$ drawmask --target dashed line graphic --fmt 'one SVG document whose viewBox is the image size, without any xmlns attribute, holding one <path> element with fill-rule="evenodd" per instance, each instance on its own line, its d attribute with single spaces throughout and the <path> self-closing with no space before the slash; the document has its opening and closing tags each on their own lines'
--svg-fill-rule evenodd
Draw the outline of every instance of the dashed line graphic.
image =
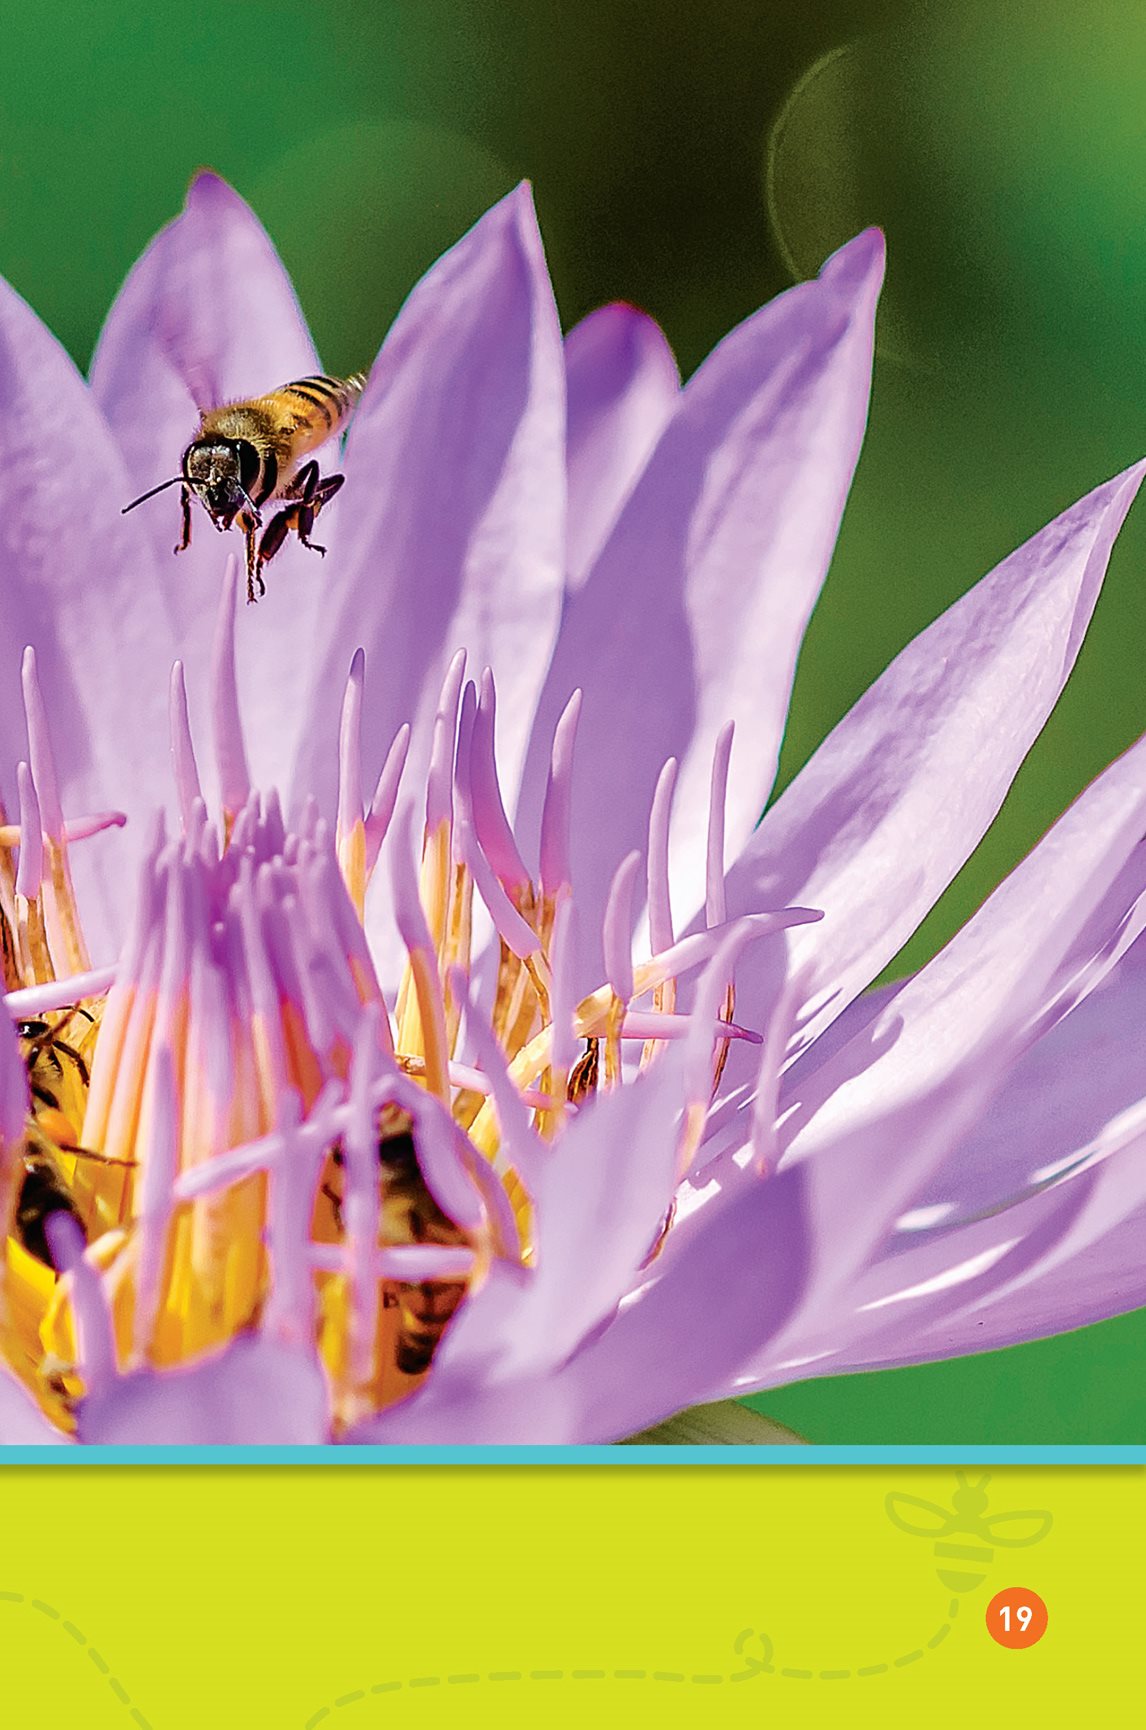
<svg viewBox="0 0 1146 1730">
<path fill-rule="evenodd" d="M 493 1670 L 387 1680 L 345 1693 L 310 1715 L 301 1730 L 317 1730 L 346 1708 L 367 1702 L 373 1697 L 439 1685 L 519 1683 L 643 1682 L 707 1686 L 748 1681 L 760 1676 L 774 1676 L 787 1680 L 834 1682 L 882 1676 L 911 1665 L 938 1648 L 949 1635 L 959 1612 L 959 1600 L 950 1600 L 947 1617 L 924 1643 L 886 1661 L 855 1668 L 820 1668 L 778 1667 L 773 1661 L 773 1645 L 767 1635 L 745 1628 L 734 1640 L 734 1653 L 745 1662 L 745 1668 L 728 1672 L 692 1672 L 637 1668 L 588 1668 L 529 1670 Z M 760 1656 L 746 1650 L 754 1641 L 759 1646 Z"/>
<path fill-rule="evenodd" d="M 75 1624 L 65 1619 L 59 1610 L 45 1601 L 16 1592 L 0 1591 L 0 1604 L 24 1605 L 31 1611 L 56 1624 L 66 1636 L 82 1649 L 104 1683 L 139 1730 L 155 1730 L 151 1723 L 133 1702 L 127 1690 L 98 1650 Z"/>
</svg>

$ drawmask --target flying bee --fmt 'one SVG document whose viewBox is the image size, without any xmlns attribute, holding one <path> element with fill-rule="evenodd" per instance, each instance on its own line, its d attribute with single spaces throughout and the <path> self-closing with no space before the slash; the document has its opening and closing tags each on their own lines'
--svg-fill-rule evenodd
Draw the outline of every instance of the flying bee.
<svg viewBox="0 0 1146 1730">
<path fill-rule="evenodd" d="M 1046 1510 L 1027 1510 L 1008 1512 L 985 1518 L 989 1500 L 985 1490 L 990 1474 L 984 1474 L 972 1485 L 964 1473 L 956 1473 L 959 1488 L 954 1492 L 950 1509 L 913 1496 L 898 1493 L 888 1494 L 885 1504 L 888 1516 L 897 1527 L 913 1536 L 936 1538 L 933 1551 L 939 1564 L 951 1560 L 968 1564 L 968 1571 L 954 1570 L 940 1565 L 937 1570 L 939 1581 L 949 1589 L 963 1594 L 982 1584 L 997 1548 L 1027 1547 L 1041 1541 L 1049 1531 L 1054 1517 Z M 980 1540 L 978 1544 L 943 1542 L 956 1533 Z"/>
<path fill-rule="evenodd" d="M 382 1106 L 378 1122 L 378 1161 L 381 1191 L 380 1243 L 384 1246 L 435 1244 L 453 1247 L 473 1247 L 473 1240 L 442 1211 L 426 1183 L 418 1161 L 411 1116 L 400 1108 L 390 1104 Z M 428 1369 L 447 1326 L 466 1293 L 466 1279 L 441 1279 L 418 1282 L 387 1282 L 383 1304 L 398 1311 L 395 1365 L 404 1376 L 419 1376 Z M 333 1186 L 323 1185 L 333 1205 L 337 1223 L 341 1226 L 341 1197 Z M 331 1153 L 332 1164 L 341 1171 L 345 1156 L 337 1143 Z"/>
<path fill-rule="evenodd" d="M 68 1214 L 88 1240 L 88 1228 L 77 1207 L 62 1162 L 64 1158 L 93 1161 L 103 1165 L 124 1166 L 131 1164 L 81 1147 L 76 1123 L 90 1079 L 87 1062 L 78 1046 L 61 1037 L 76 1014 L 94 1022 L 89 1012 L 78 1007 L 69 1010 L 54 1025 L 42 1019 L 19 1022 L 17 1030 L 27 1071 L 32 1104 L 21 1157 L 23 1169 L 16 1200 L 14 1229 L 17 1240 L 28 1254 L 58 1272 L 48 1239 L 48 1223 L 53 1215 Z"/>
<path fill-rule="evenodd" d="M 172 485 L 181 486 L 182 532 L 176 554 L 190 546 L 192 525 L 191 496 L 199 498 L 220 533 L 238 523 L 246 540 L 247 602 L 266 592 L 262 572 L 294 529 L 302 545 L 323 555 L 326 549 L 309 539 L 316 517 L 343 485 L 344 475 L 322 476 L 310 453 L 343 431 L 366 382 L 362 373 L 344 379 L 316 375 L 292 381 L 263 396 L 200 411 L 200 431 L 183 452 L 180 474 L 154 487 L 124 508 L 124 514 Z M 262 506 L 282 501 L 283 506 L 263 528 Z"/>
</svg>

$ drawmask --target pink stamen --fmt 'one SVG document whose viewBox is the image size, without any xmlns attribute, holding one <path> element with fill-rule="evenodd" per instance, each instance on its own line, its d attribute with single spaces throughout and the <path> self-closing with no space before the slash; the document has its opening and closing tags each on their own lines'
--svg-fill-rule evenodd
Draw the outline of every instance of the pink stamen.
<svg viewBox="0 0 1146 1730">
<path fill-rule="evenodd" d="M 20 853 L 15 885 L 17 894 L 32 902 L 39 896 L 43 878 L 44 851 L 41 808 L 33 775 L 27 763 L 21 760 L 17 767 L 17 776 L 21 839 Z"/>
<path fill-rule="evenodd" d="M 172 666 L 169 695 L 170 745 L 173 772 L 184 833 L 190 830 L 195 801 L 202 799 L 201 783 L 192 739 L 183 663 L 177 659 Z"/>
<path fill-rule="evenodd" d="M 100 996 L 109 991 L 117 976 L 117 967 L 112 965 L 50 982 L 46 984 L 18 989 L 6 994 L 3 1002 L 14 1020 L 30 1019 L 55 1010 L 69 1007 L 88 998 Z"/>
<path fill-rule="evenodd" d="M 296 1095 L 291 1093 L 283 1103 L 281 1134 L 283 1157 L 274 1163 L 270 1179 L 268 1233 L 272 1279 L 263 1319 L 263 1331 L 286 1344 L 310 1348 L 315 1337 L 315 1288 L 309 1261 L 310 1231 L 319 1161 L 326 1153 L 321 1143 L 309 1147 L 298 1129 L 300 1106 Z"/>
<path fill-rule="evenodd" d="M 479 1066 L 489 1079 L 494 1108 L 500 1131 L 500 1142 L 496 1158 L 498 1169 L 515 1168 L 527 1188 L 537 1171 L 545 1150 L 532 1125 L 529 1112 L 509 1075 L 504 1055 L 484 1014 L 471 995 L 467 978 L 461 968 L 451 968 L 449 975 L 450 986 L 456 1001 L 466 1004 L 466 1031 L 476 1053 Z"/>
<path fill-rule="evenodd" d="M 179 1120 L 173 1059 L 169 1045 L 160 1045 L 151 1055 L 148 1096 L 143 1108 L 148 1129 L 146 1136 L 140 1135 L 145 1147 L 136 1229 L 138 1246 L 133 1322 L 134 1354 L 139 1361 L 145 1359 L 161 1297 L 168 1225 L 173 1208 L 174 1186 L 178 1170 Z"/>
<path fill-rule="evenodd" d="M 109 829 L 123 827 L 127 821 L 126 813 L 119 811 L 105 811 L 65 820 L 64 829 L 65 841 L 69 844 L 88 839 Z M 0 824 L 0 847 L 15 847 L 21 844 L 20 824 Z"/>
<path fill-rule="evenodd" d="M 473 754 L 470 748 L 476 724 L 475 689 L 471 683 L 466 686 L 461 705 L 455 787 L 457 803 L 455 822 L 455 850 L 473 876 L 474 884 L 492 919 L 499 935 L 511 950 L 522 960 L 536 952 L 541 945 L 537 934 L 514 906 L 483 849 L 473 815 L 472 770 Z"/>
<path fill-rule="evenodd" d="M 779 1153 L 778 1125 L 780 1081 L 785 1057 L 794 1027 L 798 1006 L 805 999 L 809 978 L 806 971 L 785 979 L 767 1024 L 760 1061 L 752 1113 L 752 1132 L 753 1164 L 764 1175 L 775 1166 Z"/>
<path fill-rule="evenodd" d="M 375 1290 L 379 1281 L 415 1283 L 465 1278 L 472 1273 L 476 1262 L 474 1251 L 460 1247 L 405 1245 L 397 1245 L 378 1250 L 363 1259 L 364 1282 L 368 1290 Z M 311 1267 L 318 1271 L 337 1273 L 345 1272 L 345 1252 L 336 1245 L 310 1244 L 307 1251 L 307 1259 Z M 362 1367 L 368 1376 L 369 1362 Z"/>
<path fill-rule="evenodd" d="M 341 858 L 343 849 L 356 825 L 363 821 L 361 746 L 361 724 L 365 671 L 365 655 L 361 647 L 354 652 L 346 684 L 340 718 L 338 791 L 336 825 L 336 844 Z"/>
<path fill-rule="evenodd" d="M 292 1091 L 279 1003 L 279 990 L 266 946 L 255 893 L 255 870 L 252 861 L 244 861 L 237 888 L 236 900 L 244 960 L 259 1051 L 265 1106 L 269 1121 L 274 1124 Z"/>
<path fill-rule="evenodd" d="M 574 1016 L 577 1000 L 574 994 L 573 961 L 573 945 L 577 915 L 574 902 L 568 897 L 563 897 L 556 908 L 551 945 L 551 987 L 552 1065 L 558 1076 L 567 1076 L 579 1058 L 579 1046 L 574 1025 Z"/>
<path fill-rule="evenodd" d="M 623 1038 L 647 1040 L 679 1039 L 686 1037 L 695 1020 L 695 1011 L 689 1015 L 670 1012 L 644 1011 L 631 1011 L 626 1016 L 620 1032 Z M 762 1044 L 762 1036 L 757 1032 L 718 1018 L 712 1024 L 712 1039 L 738 1040 L 755 1045 Z"/>
<path fill-rule="evenodd" d="M 260 858 L 260 863 L 271 857 L 281 855 L 286 836 L 281 800 L 277 788 L 271 788 L 263 800 L 264 851 Z"/>
<path fill-rule="evenodd" d="M 83 1235 L 79 1225 L 69 1214 L 58 1211 L 49 1215 L 44 1227 L 54 1262 L 68 1281 L 77 1345 L 77 1364 L 82 1374 L 88 1396 L 99 1393 L 117 1378 L 114 1332 L 110 1310 L 100 1274 L 86 1259 Z"/>
<path fill-rule="evenodd" d="M 235 644 L 238 565 L 234 555 L 229 555 L 226 562 L 211 665 L 213 718 L 216 758 L 223 811 L 231 822 L 249 798 L 250 776 L 245 751 L 238 698 Z"/>
<path fill-rule="evenodd" d="M 723 924 L 727 917 L 724 863 L 726 798 L 734 724 L 729 721 L 720 733 L 715 744 L 711 779 L 706 862 L 706 923 L 710 926 Z"/>
<path fill-rule="evenodd" d="M 396 1102 L 405 1108 L 414 1120 L 418 1158 L 423 1177 L 440 1208 L 462 1230 L 476 1234 L 487 1224 L 498 1254 L 515 1255 L 518 1238 L 516 1222 L 505 1190 L 491 1163 L 475 1151 L 467 1137 L 442 1104 L 411 1083 L 394 1084 L 390 1094 Z"/>
<path fill-rule="evenodd" d="M 394 917 L 403 943 L 408 952 L 421 1021 L 429 1088 L 445 1102 L 449 1101 L 447 1028 L 436 954 L 420 899 L 418 877 L 414 862 L 413 831 L 413 807 L 407 803 L 398 811 L 395 844 L 391 851 L 391 874 Z"/>
<path fill-rule="evenodd" d="M 434 723 L 430 762 L 427 774 L 426 809 L 426 829 L 432 833 L 441 823 L 449 823 L 452 817 L 452 787 L 459 707 L 466 664 L 466 652 L 459 649 L 451 661 L 444 680 Z"/>
<path fill-rule="evenodd" d="M 392 819 L 409 750 L 411 734 L 410 726 L 407 722 L 397 731 L 385 761 L 365 821 L 366 853 L 366 867 L 368 876 L 373 870 Z"/>
<path fill-rule="evenodd" d="M 254 1139 L 181 1173 L 175 1185 L 175 1197 L 178 1202 L 193 1201 L 231 1187 L 260 1171 L 274 1172 L 286 1161 L 294 1157 L 300 1147 L 309 1154 L 320 1155 L 344 1127 L 345 1108 L 341 1107 L 342 1117 L 334 1114 L 346 1090 L 342 1082 L 333 1077 L 323 1088 L 306 1120 L 295 1128 L 293 1124 Z"/>
<path fill-rule="evenodd" d="M 356 986 L 362 1000 L 382 1004 L 382 996 L 369 946 L 329 847 L 318 846 L 312 859 L 302 873 L 304 900 L 320 943 L 325 943 L 332 923 L 340 946 L 351 964 Z M 384 1048 L 387 1040 L 392 1044 L 388 1020 L 384 1014 L 380 1030 Z"/>
<path fill-rule="evenodd" d="M 345 1267 L 350 1291 L 348 1355 L 352 1387 L 362 1387 L 369 1383 L 377 1319 L 378 1283 L 372 1266 L 377 1244 L 381 1214 L 378 1179 L 377 1128 L 369 1092 L 379 1046 L 378 1007 L 370 1006 L 362 1013 L 355 1036 L 347 1108 L 347 1123 L 343 1138 L 345 1188 L 343 1210 L 345 1226 Z"/>
<path fill-rule="evenodd" d="M 630 1002 L 634 989 L 632 954 L 632 904 L 636 876 L 641 862 L 640 852 L 634 850 L 624 859 L 614 875 L 607 901 L 603 925 L 603 945 L 606 977 L 616 997 L 623 1003 Z"/>
<path fill-rule="evenodd" d="M 699 982 L 685 1049 L 685 1101 L 690 1109 L 707 1110 L 713 1090 L 713 1049 L 719 1006 L 740 955 L 746 946 L 769 933 L 753 920 L 742 920 L 728 927 Z"/>
<path fill-rule="evenodd" d="M 582 703 L 582 692 L 578 689 L 573 692 L 556 725 L 541 821 L 540 854 L 540 882 L 544 895 L 554 897 L 571 885 L 571 828 L 572 782 L 576 736 Z"/>
<path fill-rule="evenodd" d="M 127 822 L 127 813 L 117 810 L 109 810 L 88 815 L 72 820 L 65 821 L 64 832 L 66 843 L 71 843 L 88 839 L 113 828 L 123 828 Z"/>
<path fill-rule="evenodd" d="M 672 803 L 678 771 L 678 759 L 670 757 L 665 762 L 658 778 L 650 814 L 648 838 L 647 888 L 650 947 L 654 953 L 670 948 L 674 940 L 669 879 L 669 834 Z"/>
<path fill-rule="evenodd" d="M 321 818 L 320 806 L 314 794 L 308 793 L 304 800 L 300 817 L 298 837 L 300 842 L 312 840 Z"/>
<path fill-rule="evenodd" d="M 58 845 L 64 841 L 64 822 L 54 759 L 34 649 L 26 647 L 22 663 L 22 682 L 31 769 L 39 799 L 43 832 L 52 841 Z"/>
<path fill-rule="evenodd" d="M 496 716 L 496 691 L 492 671 L 487 667 L 482 674 L 479 700 L 473 727 L 470 767 L 471 814 L 476 834 L 482 850 L 500 881 L 510 892 L 527 888 L 531 880 L 521 857 L 505 811 L 497 772 L 495 740 Z"/>
</svg>

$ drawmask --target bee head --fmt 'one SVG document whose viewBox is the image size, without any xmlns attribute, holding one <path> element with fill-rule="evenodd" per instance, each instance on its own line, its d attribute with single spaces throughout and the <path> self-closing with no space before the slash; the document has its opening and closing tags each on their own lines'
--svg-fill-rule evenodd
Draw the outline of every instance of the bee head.
<svg viewBox="0 0 1146 1730">
<path fill-rule="evenodd" d="M 256 512 L 249 495 L 258 478 L 260 465 L 257 451 L 248 441 L 239 439 L 201 439 L 193 442 L 183 455 L 183 479 L 205 506 L 219 530 L 229 529 L 238 513 L 245 507 Z"/>
</svg>

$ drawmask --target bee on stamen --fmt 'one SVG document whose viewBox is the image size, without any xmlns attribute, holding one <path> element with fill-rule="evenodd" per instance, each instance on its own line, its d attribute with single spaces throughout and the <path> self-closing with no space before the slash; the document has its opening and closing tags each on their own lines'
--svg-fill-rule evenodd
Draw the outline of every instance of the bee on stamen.
<svg viewBox="0 0 1146 1730">
<path fill-rule="evenodd" d="M 237 524 L 246 538 L 247 602 L 266 592 L 262 570 L 281 548 L 291 530 L 308 549 L 324 555 L 326 549 L 309 539 L 317 516 L 344 484 L 343 474 L 321 476 L 317 462 L 304 457 L 344 431 L 366 381 L 362 373 L 344 380 L 319 374 L 293 381 L 263 396 L 200 411 L 200 430 L 183 453 L 180 473 L 146 492 L 124 508 L 124 514 L 172 485 L 181 486 L 182 536 L 174 550 L 177 554 L 190 546 L 192 525 L 191 497 L 198 498 L 221 533 Z M 263 526 L 262 506 L 281 501 L 284 506 Z"/>
<path fill-rule="evenodd" d="M 14 1235 L 28 1255 L 59 1272 L 49 1241 L 48 1224 L 53 1215 L 68 1214 L 88 1241 L 90 1233 L 76 1205 L 63 1159 L 85 1160 L 115 1167 L 133 1164 L 81 1147 L 75 1120 L 75 1098 L 85 1092 L 90 1081 L 87 1062 L 77 1045 L 62 1037 L 76 1014 L 93 1019 L 87 1011 L 75 1006 L 53 1024 L 45 1020 L 24 1020 L 16 1027 L 28 1076 L 33 1111 L 26 1126 L 22 1160 L 23 1169 L 15 1204 Z"/>
<path fill-rule="evenodd" d="M 386 1246 L 430 1244 L 473 1248 L 471 1238 L 445 1214 L 430 1191 L 419 1164 L 410 1115 L 397 1106 L 387 1105 L 380 1112 L 378 1128 L 378 1159 L 381 1193 L 380 1243 Z M 401 1374 L 414 1377 L 427 1371 L 447 1326 L 464 1297 L 468 1282 L 464 1279 L 437 1279 L 417 1282 L 388 1282 L 383 1297 L 385 1306 L 399 1311 L 394 1361 Z M 332 1204 L 337 1225 L 342 1227 L 342 1197 L 335 1184 L 327 1180 L 322 1190 Z M 346 1157 L 337 1143 L 330 1153 L 331 1164 L 340 1174 Z"/>
</svg>

